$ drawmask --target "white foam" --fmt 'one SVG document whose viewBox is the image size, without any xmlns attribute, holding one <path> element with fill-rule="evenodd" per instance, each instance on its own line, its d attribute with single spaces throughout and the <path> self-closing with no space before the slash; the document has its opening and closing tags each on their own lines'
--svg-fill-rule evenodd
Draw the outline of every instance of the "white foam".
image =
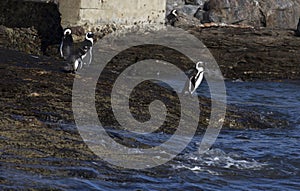
<svg viewBox="0 0 300 191">
<path fill-rule="evenodd" d="M 247 159 L 240 157 L 242 156 L 231 154 L 227 154 L 223 151 L 219 149 L 213 149 L 202 155 L 198 154 L 189 154 L 182 163 L 186 163 L 186 161 L 189 161 L 189 164 L 181 164 L 176 166 L 175 168 L 178 169 L 182 169 L 182 168 L 190 170 L 196 172 L 207 172 L 213 175 L 222 175 L 218 172 L 215 171 L 218 169 L 228 169 L 251 170 L 259 170 L 265 166 L 267 165 L 264 163 L 257 162 L 256 160 L 252 159 Z"/>
</svg>

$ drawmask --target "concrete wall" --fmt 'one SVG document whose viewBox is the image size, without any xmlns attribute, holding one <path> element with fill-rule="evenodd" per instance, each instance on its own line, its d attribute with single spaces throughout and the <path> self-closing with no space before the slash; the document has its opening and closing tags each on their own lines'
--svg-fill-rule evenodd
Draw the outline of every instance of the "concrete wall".
<svg viewBox="0 0 300 191">
<path fill-rule="evenodd" d="M 112 23 L 129 25 L 138 24 L 164 24 L 166 5 L 166 0 L 59 0 L 59 8 L 62 15 L 62 23 L 63 27 L 68 26 L 81 25 L 86 23 L 95 24 L 105 24 Z"/>
</svg>

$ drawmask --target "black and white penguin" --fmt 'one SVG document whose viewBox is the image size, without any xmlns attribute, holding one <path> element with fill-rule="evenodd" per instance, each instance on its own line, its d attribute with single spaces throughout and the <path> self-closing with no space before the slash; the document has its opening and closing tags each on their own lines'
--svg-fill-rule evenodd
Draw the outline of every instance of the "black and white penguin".
<svg viewBox="0 0 300 191">
<path fill-rule="evenodd" d="M 300 19 L 299 17 L 298 26 L 297 24 L 297 29 L 295 31 L 295 36 L 296 36 L 300 37 Z"/>
<path fill-rule="evenodd" d="M 73 48 L 73 50 L 71 54 L 68 58 L 68 62 L 71 67 L 72 65 L 72 71 L 75 73 L 85 65 L 87 65 L 91 64 L 92 60 L 92 50 L 94 42 L 93 38 L 94 34 L 92 32 L 88 32 L 85 37 L 85 40 L 77 44 L 76 43 L 76 48 Z"/>
<path fill-rule="evenodd" d="M 166 19 L 167 18 L 168 23 L 172 24 L 170 25 L 173 26 L 174 26 L 176 21 L 178 21 L 178 14 L 177 10 L 173 10 L 167 15 Z"/>
<path fill-rule="evenodd" d="M 82 55 L 82 60 L 84 65 L 90 65 L 92 61 L 93 55 L 92 56 L 92 51 L 94 43 L 93 36 L 94 38 L 94 34 L 91 32 L 87 32 L 89 33 L 86 33 L 85 39 L 82 43 L 82 45 L 81 49 L 83 54 Z"/>
<path fill-rule="evenodd" d="M 194 94 L 194 91 L 195 93 L 197 89 L 200 85 L 203 79 L 204 75 L 204 69 L 201 65 L 204 63 L 202 62 L 198 62 L 195 66 L 195 70 L 197 71 L 195 75 L 193 75 L 190 77 L 189 86 L 189 90 L 190 94 Z M 195 87 L 194 88 L 194 89 L 191 88 Z"/>
<path fill-rule="evenodd" d="M 72 51 L 73 47 L 73 41 L 72 32 L 70 28 L 66 28 L 64 31 L 62 40 L 60 46 L 60 53 L 61 57 L 65 59 L 66 61 L 70 55 L 71 55 L 73 50 Z"/>
<path fill-rule="evenodd" d="M 75 73 L 80 69 L 83 67 L 83 62 L 81 56 L 75 55 L 76 54 L 72 55 L 68 58 L 68 61 L 69 65 L 70 66 L 66 67 L 68 71 Z"/>
</svg>

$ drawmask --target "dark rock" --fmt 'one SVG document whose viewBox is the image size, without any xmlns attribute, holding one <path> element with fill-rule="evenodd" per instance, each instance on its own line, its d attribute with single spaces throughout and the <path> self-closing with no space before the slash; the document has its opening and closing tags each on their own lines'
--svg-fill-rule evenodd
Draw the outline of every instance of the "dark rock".
<svg viewBox="0 0 300 191">
<path fill-rule="evenodd" d="M 60 24 L 61 20 L 59 11 L 57 3 L 50 3 L 32 2 L 26 1 L 8 0 L 4 0 L 0 2 L 0 10 L 1 14 L 0 19 L 0 24 L 10 28 L 28 28 L 33 27 L 37 30 L 39 38 L 41 39 L 40 50 L 44 53 L 46 53 L 48 47 L 55 44 L 59 44 L 61 40 L 63 30 Z"/>
<path fill-rule="evenodd" d="M 186 5 L 202 5 L 204 0 L 184 0 Z"/>
<path fill-rule="evenodd" d="M 207 12 L 203 12 L 203 15 L 201 21 L 202 24 L 214 22 L 215 21 L 211 18 L 210 13 L 209 11 L 205 11 Z"/>
<path fill-rule="evenodd" d="M 37 55 L 41 54 L 40 45 L 41 45 L 41 41 L 38 35 L 38 32 L 33 27 L 29 28 L 7 28 L 3 26 L 0 26 L 0 30 L 3 31 L 4 36 L 3 39 L 1 47 L 20 51 L 25 52 L 29 54 L 33 54 Z"/>
<path fill-rule="evenodd" d="M 183 13 L 189 16 L 193 16 L 196 12 L 192 13 L 188 12 L 185 6 L 193 6 L 197 8 L 201 7 L 206 12 L 206 17 L 209 18 L 215 22 L 223 22 L 229 24 L 241 22 L 244 24 L 251 25 L 257 27 L 279 28 L 284 29 L 290 29 L 294 28 L 297 24 L 299 18 L 300 12 L 300 0 L 271 1 L 267 0 L 255 0 L 251 1 L 245 0 L 234 0 L 230 1 L 226 0 L 218 0 L 196 1 L 190 0 L 186 2 L 186 5 L 183 5 L 180 1 L 168 0 L 167 5 L 168 9 L 173 9 L 174 8 Z M 203 18 L 197 14 L 196 18 Z M 207 21 L 209 19 L 204 19 Z"/>
<path fill-rule="evenodd" d="M 259 27 L 260 26 L 272 28 L 279 28 L 288 29 L 293 28 L 296 24 L 298 20 L 300 13 L 300 0 L 273 1 L 265 0 L 259 0 L 253 1 L 241 0 L 243 1 L 237 0 L 230 1 L 224 0 L 209 0 L 207 9 L 211 11 L 211 15 L 216 22 L 234 23 L 240 20 L 244 20 L 244 23 L 247 24 Z"/>
<path fill-rule="evenodd" d="M 71 27 L 72 33 L 78 36 L 86 35 L 85 34 L 85 29 L 81 26 L 74 26 L 76 27 Z"/>
<path fill-rule="evenodd" d="M 205 1 L 204 5 L 203 6 L 203 10 L 206 11 L 210 11 L 211 10 L 210 1 Z"/>
<path fill-rule="evenodd" d="M 299 19 L 296 31 L 295 30 L 295 35 L 299 37 L 300 37 L 300 17 Z"/>
<path fill-rule="evenodd" d="M 260 79 L 269 80 L 292 79 L 300 79 L 300 65 L 297 63 L 300 58 L 298 51 L 300 47 L 300 41 L 294 35 L 292 31 L 288 30 L 249 29 L 237 28 L 202 28 L 192 27 L 189 31 L 203 42 L 211 52 L 218 63 L 225 77 L 231 79 L 254 80 Z"/>
<path fill-rule="evenodd" d="M 194 17 L 200 20 L 200 21 L 203 20 L 203 13 L 206 11 L 202 11 L 204 10 L 200 7 L 199 7 L 194 15 Z"/>
</svg>

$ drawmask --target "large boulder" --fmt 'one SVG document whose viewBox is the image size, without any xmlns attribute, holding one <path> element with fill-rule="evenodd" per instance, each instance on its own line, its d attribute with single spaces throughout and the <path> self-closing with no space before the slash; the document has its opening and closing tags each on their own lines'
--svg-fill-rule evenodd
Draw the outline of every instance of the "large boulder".
<svg viewBox="0 0 300 191">
<path fill-rule="evenodd" d="M 300 14 L 300 0 L 279 0 L 275 1 L 265 0 L 209 0 L 209 4 L 210 10 L 208 11 L 212 19 L 216 22 L 234 23 L 243 21 L 243 23 L 248 24 L 255 26 L 273 28 L 294 28 L 297 24 Z"/>
<path fill-rule="evenodd" d="M 49 46 L 59 44 L 61 40 L 62 36 L 63 30 L 61 26 L 61 19 L 59 10 L 57 4 L 53 3 L 53 0 L 48 3 L 42 3 L 45 1 L 31 1 L 9 0 L 0 0 L 0 25 L 2 25 L 11 28 L 27 28 L 34 27 L 37 31 L 39 37 L 41 41 L 41 45 L 40 49 L 45 55 Z"/>
<path fill-rule="evenodd" d="M 286 29 L 293 29 L 297 26 L 298 20 L 300 16 L 300 0 L 278 0 L 274 1 L 266 0 L 167 0 L 167 9 L 168 13 L 171 9 L 176 9 L 182 14 L 188 17 L 195 17 L 200 20 L 203 20 L 203 15 L 208 18 L 210 18 L 205 20 L 211 20 L 215 22 L 221 22 L 229 24 L 239 23 L 248 24 L 257 27 L 279 28 Z M 206 1 L 208 2 L 207 7 L 210 10 L 203 10 L 203 6 Z"/>
</svg>

